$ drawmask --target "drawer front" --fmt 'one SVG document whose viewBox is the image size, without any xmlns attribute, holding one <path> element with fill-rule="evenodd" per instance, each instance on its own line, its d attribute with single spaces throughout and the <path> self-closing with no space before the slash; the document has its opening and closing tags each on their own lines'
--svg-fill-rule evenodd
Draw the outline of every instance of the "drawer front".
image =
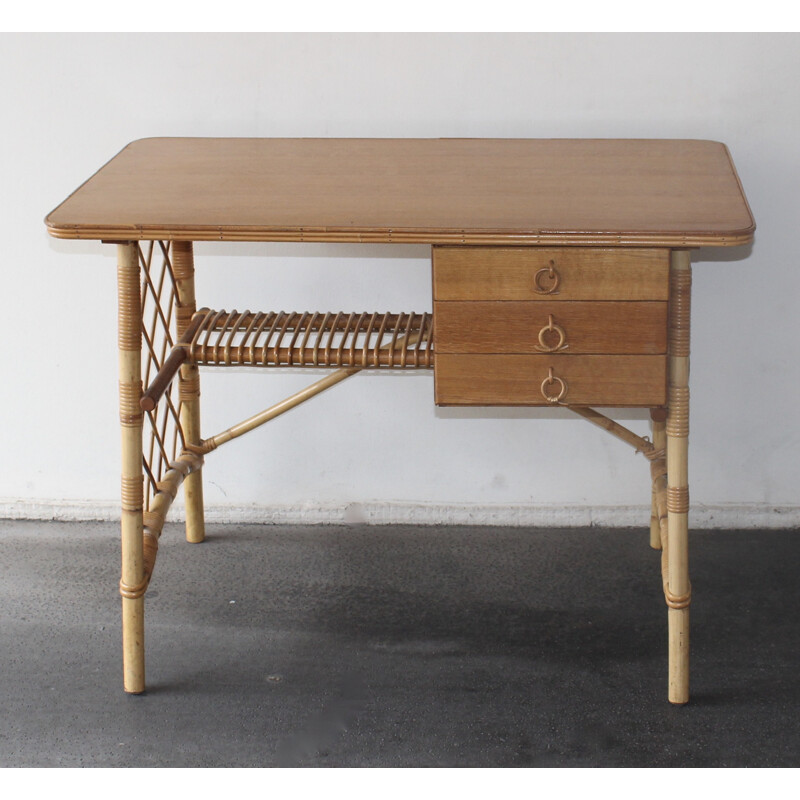
<svg viewBox="0 0 800 800">
<path fill-rule="evenodd" d="M 589 406 L 627 406 L 656 407 L 666 404 L 666 356 L 620 355 L 584 355 L 580 356 L 507 354 L 501 355 L 437 353 L 435 361 L 435 402 L 439 405 L 467 405 L 490 406 L 496 405 L 547 406 L 556 401 L 570 405 Z"/>
<path fill-rule="evenodd" d="M 512 353 L 529 354 L 555 352 L 567 354 L 665 354 L 667 343 L 667 302 L 622 302 L 606 301 L 596 302 L 574 301 L 563 302 L 487 301 L 434 301 L 434 337 L 436 353 Z"/>
<path fill-rule="evenodd" d="M 433 283 L 435 300 L 537 300 L 558 301 L 581 300 L 668 300 L 669 251 L 665 249 L 599 248 L 450 247 L 433 247 Z"/>
</svg>

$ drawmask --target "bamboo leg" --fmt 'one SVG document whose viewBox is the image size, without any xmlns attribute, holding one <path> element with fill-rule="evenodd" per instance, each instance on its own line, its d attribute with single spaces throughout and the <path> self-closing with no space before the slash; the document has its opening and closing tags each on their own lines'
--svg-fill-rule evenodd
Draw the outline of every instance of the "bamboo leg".
<svg viewBox="0 0 800 800">
<path fill-rule="evenodd" d="M 667 456 L 668 566 L 668 583 L 666 597 L 668 606 L 669 636 L 669 699 L 671 703 L 682 704 L 689 700 L 689 618 L 690 586 L 688 570 L 688 524 L 689 494 L 688 490 L 689 376 L 690 307 L 691 277 L 690 255 L 688 251 L 673 251 L 671 255 L 668 366 L 669 371 L 668 412 L 666 423 Z"/>
<path fill-rule="evenodd" d="M 118 287 L 119 327 L 118 331 L 120 414 L 122 441 L 121 516 L 121 546 L 122 564 L 121 577 L 124 690 L 130 693 L 142 693 L 145 687 L 144 656 L 144 604 L 143 513 L 142 428 L 143 416 L 139 403 L 142 392 L 141 365 L 142 328 L 140 275 L 137 245 L 130 243 L 118 245 Z"/>
<path fill-rule="evenodd" d="M 188 327 L 196 310 L 193 252 L 193 242 L 172 242 L 172 263 L 176 286 L 177 335 L 179 339 Z M 200 420 L 200 381 L 197 365 L 183 364 L 180 369 L 179 380 L 179 395 L 181 403 L 180 421 L 187 445 L 199 445 L 201 441 Z M 202 472 L 199 470 L 188 475 L 183 483 L 186 512 L 186 540 L 197 544 L 205 539 Z"/>
<path fill-rule="evenodd" d="M 665 429 L 666 411 L 660 408 L 651 409 L 652 429 L 652 438 L 654 450 L 657 451 L 664 449 L 666 437 Z M 652 494 L 651 516 L 650 531 L 650 545 L 653 549 L 660 550 L 662 546 L 661 541 L 660 526 L 657 509 L 656 500 L 656 488 L 654 484 Z"/>
</svg>

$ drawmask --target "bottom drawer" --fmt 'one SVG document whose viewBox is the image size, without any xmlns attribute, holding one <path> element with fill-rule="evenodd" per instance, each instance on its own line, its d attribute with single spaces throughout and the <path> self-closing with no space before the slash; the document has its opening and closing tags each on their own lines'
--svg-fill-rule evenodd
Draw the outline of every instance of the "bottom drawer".
<svg viewBox="0 0 800 800">
<path fill-rule="evenodd" d="M 666 404 L 666 357 L 627 355 L 617 356 L 595 355 L 580 356 L 468 354 L 440 354 L 435 355 L 435 401 L 437 405 L 502 405 L 535 406 L 551 405 L 548 397 L 559 398 L 561 403 L 580 406 L 655 407 Z"/>
</svg>

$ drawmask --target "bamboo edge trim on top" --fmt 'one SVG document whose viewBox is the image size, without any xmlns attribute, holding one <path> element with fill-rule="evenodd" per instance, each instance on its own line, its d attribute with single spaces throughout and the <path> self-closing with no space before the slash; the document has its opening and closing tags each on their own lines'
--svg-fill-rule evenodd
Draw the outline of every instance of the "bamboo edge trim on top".
<svg viewBox="0 0 800 800">
<path fill-rule="evenodd" d="M 442 231 L 437 232 L 409 230 L 328 230 L 306 229 L 276 230 L 265 228 L 201 228 L 195 229 L 173 228 L 88 227 L 52 226 L 47 223 L 48 232 L 53 238 L 73 240 L 97 240 L 116 243 L 145 240 L 198 241 L 289 242 L 408 244 L 448 245 L 543 246 L 606 247 L 656 247 L 675 248 L 730 247 L 748 244 L 753 240 L 753 231 L 747 229 L 724 234 L 710 232 L 699 234 L 623 233 L 537 233 Z"/>
</svg>

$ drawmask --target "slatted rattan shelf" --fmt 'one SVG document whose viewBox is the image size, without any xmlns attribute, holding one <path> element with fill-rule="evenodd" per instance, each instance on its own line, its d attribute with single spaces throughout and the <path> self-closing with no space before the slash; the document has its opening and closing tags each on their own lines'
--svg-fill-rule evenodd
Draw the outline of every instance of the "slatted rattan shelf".
<svg viewBox="0 0 800 800">
<path fill-rule="evenodd" d="M 408 313 L 282 312 L 216 311 L 203 309 L 192 320 L 201 319 L 185 346 L 187 361 L 202 366 L 249 366 L 399 368 L 433 368 L 432 317 L 430 313 Z"/>
</svg>

